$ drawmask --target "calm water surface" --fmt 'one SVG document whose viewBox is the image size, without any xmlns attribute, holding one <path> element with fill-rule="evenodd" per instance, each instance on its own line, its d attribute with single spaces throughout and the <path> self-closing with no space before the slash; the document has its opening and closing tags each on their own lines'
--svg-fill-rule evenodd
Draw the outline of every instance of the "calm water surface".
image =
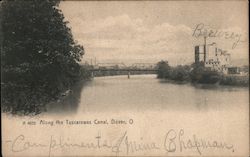
<svg viewBox="0 0 250 157">
<path fill-rule="evenodd" d="M 57 120 L 65 121 L 66 119 L 79 121 L 84 120 L 92 121 L 93 125 L 56 125 L 52 127 L 47 125 L 39 125 L 29 128 L 29 132 L 35 132 L 34 138 L 48 139 L 50 135 L 60 135 L 74 139 L 88 139 L 93 140 L 97 135 L 102 134 L 105 139 L 115 140 L 127 131 L 129 135 L 129 139 L 141 142 L 141 137 L 145 137 L 149 141 L 155 141 L 161 144 L 167 131 L 171 129 L 179 130 L 184 128 L 185 132 L 185 139 L 190 139 L 195 135 L 199 138 L 224 142 L 234 145 L 235 155 L 231 151 L 215 149 L 209 149 L 203 150 L 206 157 L 205 152 L 213 155 L 217 155 L 221 153 L 226 153 L 226 156 L 234 156 L 241 153 L 240 157 L 248 153 L 249 136 L 249 93 L 248 88 L 230 87 L 225 86 L 205 85 L 178 84 L 156 79 L 156 75 L 133 75 L 129 79 L 125 76 L 99 77 L 87 82 L 85 81 L 80 82 L 73 88 L 73 92 L 61 99 L 60 102 L 48 105 L 48 111 L 41 114 L 38 119 Z M 10 126 L 5 137 L 12 138 L 22 132 L 27 135 L 27 127 L 22 124 L 22 119 L 5 118 L 4 126 Z M 94 124 L 94 120 L 101 120 L 109 122 L 111 119 L 124 120 L 124 121 L 133 120 L 133 124 L 120 125 L 108 124 Z M 86 153 L 86 149 L 78 149 L 77 153 L 72 149 L 71 153 L 82 154 Z M 193 149 L 193 156 L 198 156 L 197 152 Z M 14 123 L 18 129 L 12 129 Z M 93 154 L 102 153 L 94 150 Z M 142 152 L 149 153 L 152 151 Z M 154 153 L 158 154 L 158 150 Z M 106 154 L 109 156 L 110 152 Z"/>
<path fill-rule="evenodd" d="M 60 102 L 49 110 L 55 110 L 74 111 L 79 113 L 86 112 L 96 112 L 115 111 L 119 112 L 126 111 L 144 111 L 149 110 L 153 111 L 164 110 L 170 110 L 199 111 L 201 112 L 211 110 L 221 110 L 244 109 L 248 106 L 249 98 L 249 93 L 248 88 L 224 86 L 206 85 L 202 85 L 180 84 L 168 82 L 162 80 L 156 79 L 156 75 L 132 75 L 129 80 L 126 76 L 97 77 L 90 81 L 86 82 L 77 86 L 72 94 Z"/>
</svg>

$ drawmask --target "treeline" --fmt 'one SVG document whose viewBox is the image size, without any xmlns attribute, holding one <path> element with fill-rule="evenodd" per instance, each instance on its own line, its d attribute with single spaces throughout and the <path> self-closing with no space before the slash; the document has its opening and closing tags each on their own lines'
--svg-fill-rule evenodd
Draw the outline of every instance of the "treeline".
<svg viewBox="0 0 250 157">
<path fill-rule="evenodd" d="M 58 98 L 60 94 L 68 89 L 80 79 L 89 77 L 85 69 L 78 64 L 84 52 L 83 47 L 77 44 L 74 40 L 70 29 L 67 25 L 68 22 L 64 20 L 64 17 L 60 9 L 58 8 L 59 2 L 58 0 L 28 0 L 13 0 L 11 1 L 5 0 L 1 2 L 0 10 L 1 28 L 1 55 L 1 91 L 2 95 L 1 100 L 1 105 L 2 111 L 6 112 L 28 114 L 32 113 L 37 114 L 45 109 L 45 104 Z"/>
<path fill-rule="evenodd" d="M 178 82 L 188 82 L 206 84 L 214 84 L 216 83 L 222 85 L 226 85 L 245 86 L 249 86 L 249 78 L 248 76 L 224 75 L 216 71 L 212 71 L 206 68 L 201 64 L 203 63 L 188 65 L 179 65 L 176 67 L 171 67 L 168 63 L 167 61 L 160 61 L 157 66 L 158 70 L 157 75 L 158 78 L 161 78 L 170 80 Z"/>
<path fill-rule="evenodd" d="M 191 68 L 191 67 L 187 65 L 184 66 L 180 65 L 176 67 L 173 67 L 169 66 L 168 62 L 166 61 L 163 61 L 159 62 L 157 66 L 158 68 L 157 77 L 159 78 L 163 78 L 171 80 L 182 81 L 190 81 L 190 74 L 189 76 Z"/>
</svg>

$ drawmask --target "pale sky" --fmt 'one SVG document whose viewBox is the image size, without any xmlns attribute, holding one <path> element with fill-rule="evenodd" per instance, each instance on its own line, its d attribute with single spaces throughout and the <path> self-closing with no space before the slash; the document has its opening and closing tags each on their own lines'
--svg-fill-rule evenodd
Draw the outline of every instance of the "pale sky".
<svg viewBox="0 0 250 157">
<path fill-rule="evenodd" d="M 194 45 L 203 44 L 203 37 L 196 38 L 192 35 L 198 23 L 203 23 L 207 28 L 241 35 L 241 39 L 246 42 L 241 42 L 232 50 L 232 46 L 236 39 L 226 39 L 222 37 L 212 37 L 207 40 L 208 43 L 216 42 L 219 47 L 228 51 L 231 55 L 233 63 L 248 63 L 248 5 L 246 1 L 192 1 L 108 1 L 62 1 L 60 5 L 64 15 L 70 26 L 75 40 L 85 48 L 85 54 L 82 60 L 87 60 L 96 58 L 97 62 L 122 62 L 126 64 L 141 62 L 153 63 L 162 60 L 168 60 L 172 65 L 181 64 L 186 64 L 194 62 Z"/>
</svg>

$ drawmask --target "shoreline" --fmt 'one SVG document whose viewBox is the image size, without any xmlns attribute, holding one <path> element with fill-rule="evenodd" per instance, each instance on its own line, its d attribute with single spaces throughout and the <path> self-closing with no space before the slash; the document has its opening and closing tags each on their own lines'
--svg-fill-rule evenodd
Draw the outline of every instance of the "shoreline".
<svg viewBox="0 0 250 157">
<path fill-rule="evenodd" d="M 170 83 L 177 84 L 181 85 L 188 84 L 195 86 L 206 86 L 221 87 L 236 87 L 245 88 L 249 88 L 249 84 L 248 86 L 243 85 L 229 84 L 220 84 L 220 81 L 219 81 L 215 83 L 204 83 L 192 82 L 191 80 L 189 81 L 185 80 L 187 81 L 182 81 L 174 80 L 163 78 L 156 78 L 158 79 L 163 83 Z"/>
</svg>

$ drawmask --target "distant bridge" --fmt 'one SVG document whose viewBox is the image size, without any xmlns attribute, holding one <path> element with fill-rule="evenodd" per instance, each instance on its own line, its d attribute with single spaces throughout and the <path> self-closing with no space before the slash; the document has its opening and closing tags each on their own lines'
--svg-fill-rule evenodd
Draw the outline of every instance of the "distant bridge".
<svg viewBox="0 0 250 157">
<path fill-rule="evenodd" d="M 157 68 L 156 64 L 152 63 L 135 63 L 128 66 L 123 63 L 99 63 L 95 65 L 94 65 L 92 69 L 88 69 L 92 72 L 92 76 L 103 76 L 122 75 L 128 75 L 129 78 L 131 76 L 129 75 L 140 74 L 156 74 L 157 72 Z"/>
<path fill-rule="evenodd" d="M 115 69 L 105 68 L 99 68 L 97 69 L 93 68 L 95 69 L 90 69 L 90 71 L 148 71 L 157 72 L 157 69 L 143 69 L 131 68 L 127 68 L 117 69 L 113 68 Z"/>
<path fill-rule="evenodd" d="M 152 63 L 135 63 L 130 66 L 128 66 L 123 63 L 99 63 L 93 66 L 93 69 L 90 70 L 93 71 L 157 71 L 157 69 L 156 64 Z"/>
</svg>

